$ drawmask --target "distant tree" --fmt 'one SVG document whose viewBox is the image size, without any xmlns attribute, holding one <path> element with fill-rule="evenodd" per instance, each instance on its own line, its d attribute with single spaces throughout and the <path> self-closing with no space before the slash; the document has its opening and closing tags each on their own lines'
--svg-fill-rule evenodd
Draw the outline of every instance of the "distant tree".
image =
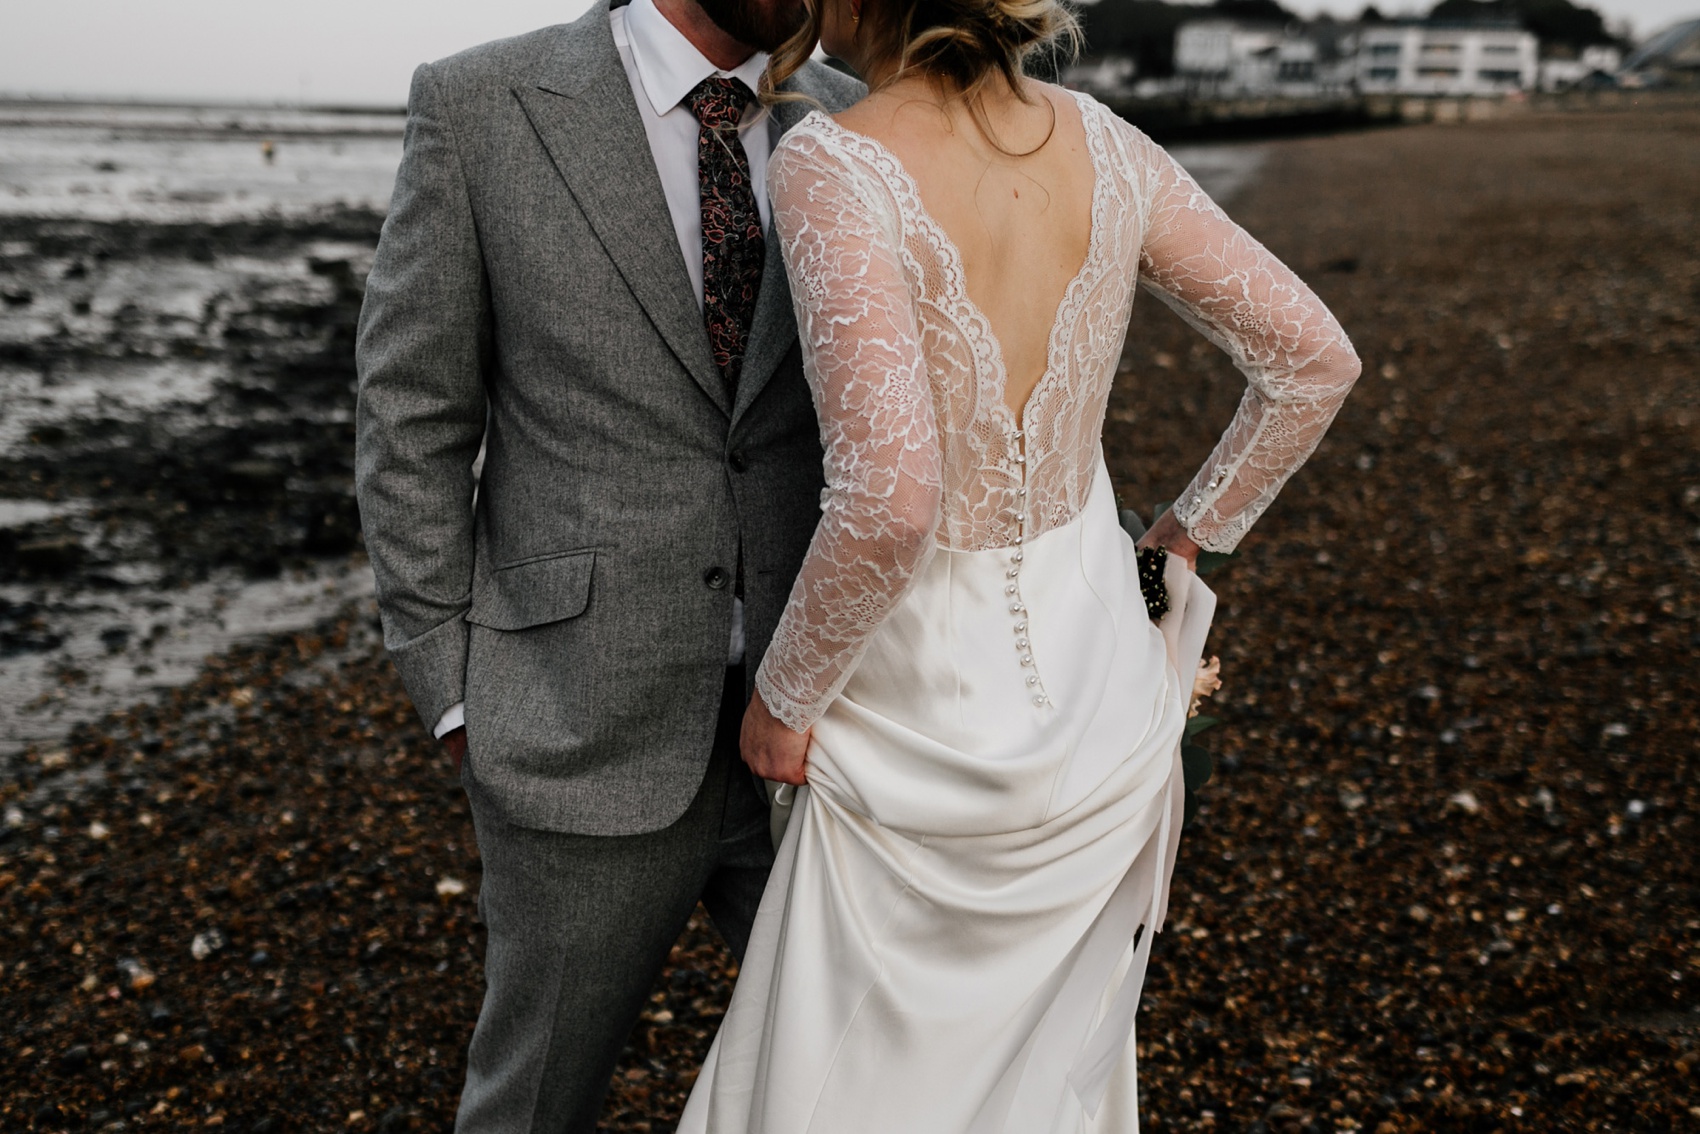
<svg viewBox="0 0 1700 1134">
<path fill-rule="evenodd" d="M 1365 7 L 1358 17 L 1357 22 L 1361 24 L 1383 24 L 1389 22 L 1383 14 L 1374 4 Z"/>
<path fill-rule="evenodd" d="M 1577 51 L 1590 45 L 1618 43 L 1618 38 L 1608 31 L 1603 16 L 1597 10 L 1575 4 L 1568 0 L 1441 0 L 1429 13 L 1429 19 L 1468 22 L 1501 21 L 1518 23 L 1537 36 L 1544 48 L 1561 47 Z"/>
<path fill-rule="evenodd" d="M 1083 34 L 1082 56 L 1098 58 L 1113 55 L 1133 57 L 1140 77 L 1166 77 L 1173 74 L 1173 53 L 1175 34 L 1181 24 L 1207 16 L 1251 22 L 1288 24 L 1299 18 L 1276 0 L 1217 0 L 1207 7 L 1188 3 L 1171 4 L 1161 0 L 1099 0 L 1076 7 Z"/>
<path fill-rule="evenodd" d="M 1082 55 L 1090 57 L 1125 56 L 1135 59 L 1138 77 L 1166 77 L 1173 74 L 1173 50 L 1175 34 L 1181 23 L 1198 18 L 1201 9 L 1191 6 L 1172 5 L 1161 0 L 1100 0 L 1096 3 L 1081 6 L 1077 11 L 1083 31 Z"/>
<path fill-rule="evenodd" d="M 1297 21 L 1298 17 L 1275 0 L 1215 0 L 1210 7 L 1211 14 L 1225 18 L 1248 22 L 1286 24 Z"/>
</svg>

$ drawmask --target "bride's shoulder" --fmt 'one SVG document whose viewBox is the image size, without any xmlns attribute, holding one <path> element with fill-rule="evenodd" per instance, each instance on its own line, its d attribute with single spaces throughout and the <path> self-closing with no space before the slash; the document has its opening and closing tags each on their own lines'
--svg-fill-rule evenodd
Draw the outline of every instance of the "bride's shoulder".
<svg viewBox="0 0 1700 1134">
<path fill-rule="evenodd" d="M 820 170 L 833 169 L 844 171 L 872 169 L 876 165 L 880 147 L 874 139 L 855 128 L 853 117 L 849 125 L 843 121 L 848 111 L 833 113 L 817 108 L 807 113 L 785 133 L 774 149 L 771 161 L 776 166 L 793 168 L 804 167 Z"/>
<path fill-rule="evenodd" d="M 800 197 L 856 198 L 866 210 L 885 211 L 890 195 L 878 147 L 870 144 L 870 140 L 840 125 L 833 116 L 821 110 L 813 110 L 790 128 L 776 145 L 769 160 L 767 178 L 771 197 L 794 202 Z"/>
<path fill-rule="evenodd" d="M 894 100 L 885 91 L 874 91 L 864 98 L 830 116 L 831 122 L 842 129 L 867 137 L 877 138 L 889 134 L 895 123 L 897 109 L 901 104 Z"/>
<path fill-rule="evenodd" d="M 1150 140 L 1139 129 L 1089 92 L 1046 84 L 1042 84 L 1054 97 L 1071 100 L 1078 109 L 1084 126 L 1124 138 Z"/>
</svg>

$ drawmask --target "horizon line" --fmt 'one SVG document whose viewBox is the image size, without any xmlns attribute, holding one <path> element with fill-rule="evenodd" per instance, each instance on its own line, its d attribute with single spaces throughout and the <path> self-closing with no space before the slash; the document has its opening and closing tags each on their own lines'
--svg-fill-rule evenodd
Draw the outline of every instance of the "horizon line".
<svg viewBox="0 0 1700 1134">
<path fill-rule="evenodd" d="M 137 95 L 131 96 L 107 96 L 69 93 L 55 95 L 0 91 L 0 106 L 44 105 L 98 107 L 130 107 L 142 109 L 259 110 L 285 110 L 333 114 L 363 114 L 406 115 L 406 104 L 384 103 L 363 103 L 348 101 L 322 103 L 283 100 L 201 99 L 181 97 Z"/>
</svg>

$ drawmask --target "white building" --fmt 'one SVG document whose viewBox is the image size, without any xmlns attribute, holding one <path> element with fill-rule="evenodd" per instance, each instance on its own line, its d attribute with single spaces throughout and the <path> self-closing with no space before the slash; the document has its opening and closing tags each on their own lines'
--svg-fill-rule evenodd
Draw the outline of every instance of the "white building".
<svg viewBox="0 0 1700 1134">
<path fill-rule="evenodd" d="M 1538 42 L 1533 33 L 1517 28 L 1412 25 L 1365 26 L 1360 37 L 1358 55 L 1358 85 L 1363 92 L 1455 96 L 1500 94 L 1532 89 L 1538 80 Z"/>
<path fill-rule="evenodd" d="M 1557 91 L 1592 85 L 1610 85 L 1615 83 L 1617 73 L 1622 67 L 1622 54 L 1616 47 L 1596 45 L 1584 48 L 1580 56 L 1574 59 L 1545 59 L 1539 63 L 1539 84 L 1542 91 Z"/>
<path fill-rule="evenodd" d="M 1077 61 L 1064 69 L 1060 77 L 1065 87 L 1095 94 L 1115 96 L 1125 94 L 1133 87 L 1137 71 L 1136 61 L 1132 57 L 1118 56 L 1107 56 L 1102 58 Z"/>
<path fill-rule="evenodd" d="M 1272 26 L 1243 25 L 1229 20 L 1203 20 L 1182 24 L 1176 34 L 1174 57 L 1175 72 L 1190 93 L 1218 97 L 1248 95 L 1307 95 L 1319 93 L 1324 79 L 1316 42 Z"/>
</svg>

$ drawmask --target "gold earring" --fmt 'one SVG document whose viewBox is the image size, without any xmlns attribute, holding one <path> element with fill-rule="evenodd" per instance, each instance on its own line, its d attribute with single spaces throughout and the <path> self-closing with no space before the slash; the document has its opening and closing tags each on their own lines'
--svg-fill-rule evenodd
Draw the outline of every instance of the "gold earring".
<svg viewBox="0 0 1700 1134">
<path fill-rule="evenodd" d="M 852 21 L 853 25 L 859 26 L 860 14 L 860 4 L 852 4 Z"/>
</svg>

